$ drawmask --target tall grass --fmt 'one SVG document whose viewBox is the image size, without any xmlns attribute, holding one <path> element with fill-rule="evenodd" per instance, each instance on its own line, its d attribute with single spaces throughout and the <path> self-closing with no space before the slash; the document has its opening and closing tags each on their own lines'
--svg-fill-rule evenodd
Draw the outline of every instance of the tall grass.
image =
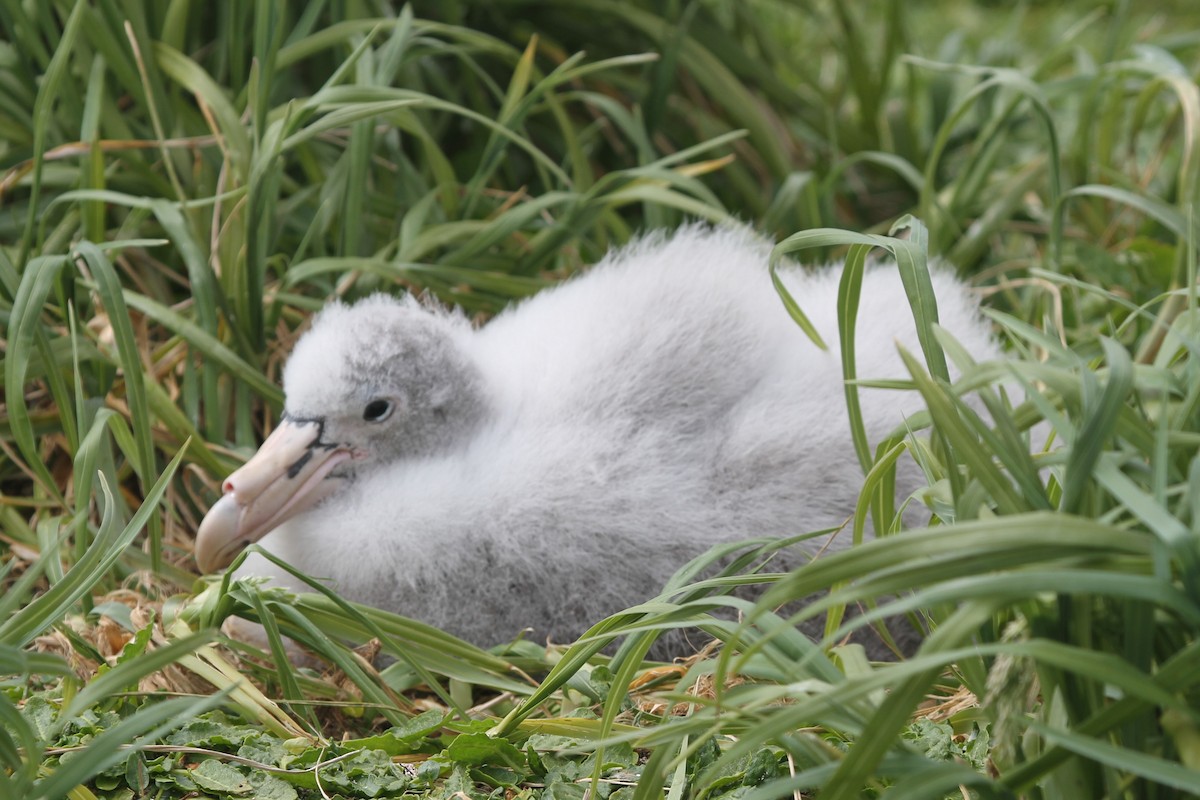
<svg viewBox="0 0 1200 800">
<path fill-rule="evenodd" d="M 179 773 L 129 749 L 166 747 L 168 732 L 219 705 L 269 736 L 342 759 L 373 746 L 395 755 L 441 750 L 409 788 L 450 793 L 509 783 L 650 796 L 774 796 L 819 790 L 820 796 L 977 797 L 1186 797 L 1200 786 L 1200 382 L 1195 233 L 1200 164 L 1199 20 L 1188 5 L 1147 14 L 1127 3 L 1002 6 L 882 2 L 869 19 L 838 4 L 593 2 L 224 4 L 0 0 L 0 320 L 6 327 L 0 469 L 4 596 L 0 597 L 0 797 L 52 797 L 129 790 L 191 791 Z M 782 240 L 775 255 L 813 262 L 844 257 L 842 341 L 853 341 L 858 278 L 873 248 L 890 252 L 905 274 L 931 374 L 916 366 L 905 390 L 921 392 L 930 412 L 881 443 L 855 437 L 866 480 L 852 532 L 861 545 L 786 575 L 768 572 L 775 542 L 746 544 L 684 568 L 659 598 L 604 621 L 573 647 L 481 650 L 418 623 L 345 603 L 326 592 L 295 598 L 251 585 L 195 580 L 189 540 L 220 479 L 244 459 L 280 408 L 279 367 L 302 322 L 329 297 L 425 290 L 481 319 L 578 269 L 639 230 L 695 218 L 748 221 Z M 983 287 L 1012 358 L 975 365 L 938 327 L 923 287 L 929 255 L 949 260 Z M 852 628 L 902 613 L 930 633 L 915 658 L 874 666 L 842 639 Z M 696 625 L 726 646 L 673 672 L 643 662 L 655 635 L 678 625 Z M 891 474 L 907 450 L 927 471 L 932 525 L 902 532 Z M 277 671 L 216 631 L 232 615 L 261 621 L 271 635 Z M 283 635 L 305 644 L 339 669 L 335 679 L 288 666 Z M 373 637 L 397 660 L 380 673 L 340 642 Z M 824 613 L 827 636 L 812 643 L 792 623 Z M 575 783 L 534 755 L 539 747 L 571 762 Z M 756 604 L 729 594 L 749 580 L 769 586 Z M 317 792 L 299 769 L 274 772 L 302 792 Z M 124 654 L 106 651 L 100 631 L 123 630 Z M 790 618 L 777 611 L 822 590 L 829 593 Z M 852 419 L 858 378 L 852 358 L 844 362 Z M 387 734 L 336 745 L 338 730 Z M 479 756 L 484 726 L 497 744 Z"/>
</svg>

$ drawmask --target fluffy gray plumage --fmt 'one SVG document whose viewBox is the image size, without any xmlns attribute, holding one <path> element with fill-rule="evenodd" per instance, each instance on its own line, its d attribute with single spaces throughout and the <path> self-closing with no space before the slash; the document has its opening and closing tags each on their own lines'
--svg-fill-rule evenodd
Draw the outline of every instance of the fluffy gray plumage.
<svg viewBox="0 0 1200 800">
<path fill-rule="evenodd" d="M 843 523 L 851 513 L 863 478 L 851 444 L 843 398 L 835 308 L 839 271 L 783 270 L 784 281 L 832 349 L 819 351 L 786 314 L 766 271 L 770 244 L 745 231 L 687 227 L 673 234 L 654 234 L 611 254 L 584 275 L 526 301 L 475 330 L 462 315 L 431 311 L 413 300 L 376 296 L 351 306 L 334 303 L 322 312 L 296 346 L 284 373 L 288 417 L 323 420 L 323 440 L 351 446 L 357 455 L 330 473 L 345 486 L 263 536 L 261 545 L 312 576 L 327 578 L 344 597 L 426 621 L 485 647 L 511 639 L 527 626 L 538 636 L 567 642 L 603 616 L 654 596 L 677 568 L 717 543 L 764 535 L 788 535 Z M 866 275 L 858 328 L 858 373 L 865 378 L 906 377 L 895 344 L 920 352 L 896 269 L 881 266 Z M 941 323 L 978 358 L 997 353 L 971 295 L 951 274 L 934 272 Z M 915 392 L 861 391 L 868 433 L 874 442 L 923 407 Z M 262 575 L 304 589 L 261 557 L 251 554 L 237 575 Z M 366 405 L 383 397 L 394 404 L 381 422 L 363 420 Z M 909 470 L 904 489 L 916 489 L 915 470 Z"/>
</svg>

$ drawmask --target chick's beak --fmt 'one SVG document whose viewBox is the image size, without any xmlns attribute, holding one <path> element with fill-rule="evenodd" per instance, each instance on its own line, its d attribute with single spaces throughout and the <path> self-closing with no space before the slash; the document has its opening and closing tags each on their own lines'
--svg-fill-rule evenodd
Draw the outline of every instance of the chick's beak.
<svg viewBox="0 0 1200 800">
<path fill-rule="evenodd" d="M 194 550 L 196 561 L 202 572 L 209 573 L 228 565 L 242 548 L 255 541 L 290 518 L 310 508 L 338 487 L 339 481 L 326 479 L 335 467 L 353 456 L 348 447 L 321 441 L 322 425 L 319 421 L 293 420 L 285 418 L 250 460 L 227 478 L 223 485 L 223 496 L 209 511 L 200 524 Z"/>
</svg>

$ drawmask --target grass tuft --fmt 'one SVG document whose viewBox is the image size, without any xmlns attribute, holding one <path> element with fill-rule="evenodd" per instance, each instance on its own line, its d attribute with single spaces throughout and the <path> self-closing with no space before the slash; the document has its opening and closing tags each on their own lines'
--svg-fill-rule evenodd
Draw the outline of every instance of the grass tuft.
<svg viewBox="0 0 1200 800">
<path fill-rule="evenodd" d="M 0 450 L 0 797 L 486 796 L 655 798 L 886 797 L 1187 798 L 1200 784 L 1200 312 L 1197 299 L 1196 207 L 1200 199 L 1200 23 L 1193 5 L 882 3 L 870 17 L 833 3 L 474 2 L 224 3 L 0 0 L 0 324 L 4 329 Z M 192 533 L 224 477 L 246 458 L 280 410 L 279 366 L 308 317 L 327 300 L 385 291 L 425 292 L 482 320 L 579 270 L 640 230 L 696 219 L 745 221 L 779 240 L 771 261 L 846 262 L 838 299 L 846 397 L 865 480 L 852 527 L 856 546 L 784 574 L 769 571 L 778 541 L 739 542 L 684 566 L 658 597 L 596 623 L 578 643 L 520 642 L 487 652 L 413 620 L 352 605 L 325 590 L 297 597 L 250 582 L 197 578 L 191 559 Z M 854 346 L 859 281 L 870 260 L 890 260 L 901 272 L 923 351 L 898 389 L 920 392 L 928 410 L 878 443 L 862 431 Z M 1009 357 L 977 364 L 938 325 L 927 273 L 931 259 L 945 259 L 982 290 Z M 870 664 L 849 633 L 902 617 L 927 635 L 912 658 Z M 683 664 L 646 661 L 656 637 L 681 627 L 717 641 Z M 895 462 L 912 455 L 930 484 L 914 497 L 895 497 Z M 264 624 L 266 651 L 220 633 L 241 618 Z M 907 529 L 905 506 L 928 507 L 929 525 Z M 294 642 L 320 657 L 316 668 L 287 660 Z M 824 636 L 813 642 L 795 626 L 823 614 Z M 780 288 L 781 302 L 803 328 L 806 308 Z M 758 584 L 757 602 L 732 592 Z"/>
</svg>

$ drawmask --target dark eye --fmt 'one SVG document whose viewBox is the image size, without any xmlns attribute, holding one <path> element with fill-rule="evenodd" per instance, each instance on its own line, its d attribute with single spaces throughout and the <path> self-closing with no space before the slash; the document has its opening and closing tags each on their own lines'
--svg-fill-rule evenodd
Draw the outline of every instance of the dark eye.
<svg viewBox="0 0 1200 800">
<path fill-rule="evenodd" d="M 368 403 L 365 407 L 363 413 L 363 419 L 369 422 L 381 422 L 387 419 L 391 414 L 393 410 L 393 404 L 390 400 L 382 399 L 376 399 Z"/>
</svg>

